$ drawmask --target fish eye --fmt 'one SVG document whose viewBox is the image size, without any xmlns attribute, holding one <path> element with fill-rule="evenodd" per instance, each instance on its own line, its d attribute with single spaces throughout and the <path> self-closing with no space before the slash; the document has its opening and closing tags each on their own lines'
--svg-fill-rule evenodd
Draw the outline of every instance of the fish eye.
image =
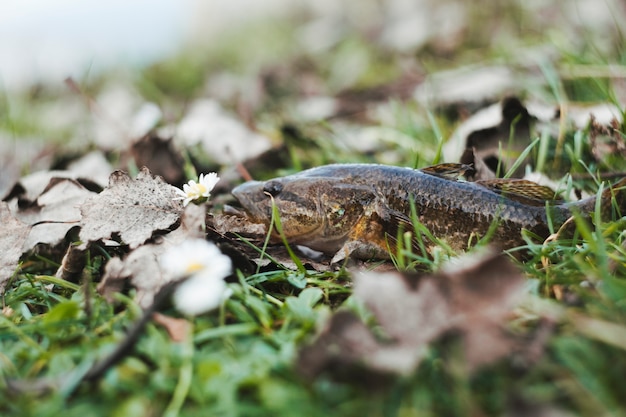
<svg viewBox="0 0 626 417">
<path fill-rule="evenodd" d="M 282 191 L 283 187 L 282 183 L 281 182 L 272 180 L 273 181 L 268 181 L 264 186 L 263 188 L 263 192 L 275 197 L 276 196 Z"/>
</svg>

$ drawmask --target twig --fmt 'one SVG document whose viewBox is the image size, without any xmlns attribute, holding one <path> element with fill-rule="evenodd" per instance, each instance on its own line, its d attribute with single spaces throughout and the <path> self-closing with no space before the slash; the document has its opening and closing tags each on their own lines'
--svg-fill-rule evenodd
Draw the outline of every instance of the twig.
<svg viewBox="0 0 626 417">
<path fill-rule="evenodd" d="M 254 179 L 253 178 L 245 167 L 242 163 L 238 162 L 236 165 L 236 169 L 240 176 L 246 181 L 251 181 Z"/>
<path fill-rule="evenodd" d="M 104 375 L 109 369 L 115 365 L 122 359 L 130 353 L 137 342 L 146 325 L 151 319 L 153 314 L 165 300 L 167 300 L 175 288 L 179 283 L 179 281 L 169 283 L 159 290 L 155 297 L 154 301 L 151 306 L 145 310 L 140 318 L 128 331 L 125 338 L 108 357 L 93 365 L 89 371 L 83 377 L 83 381 L 93 381 L 98 379 Z"/>
</svg>

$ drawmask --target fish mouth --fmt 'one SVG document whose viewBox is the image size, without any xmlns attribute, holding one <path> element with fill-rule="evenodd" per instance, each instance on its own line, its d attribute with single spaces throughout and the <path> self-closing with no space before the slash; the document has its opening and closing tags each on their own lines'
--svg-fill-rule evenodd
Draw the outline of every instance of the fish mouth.
<svg viewBox="0 0 626 417">
<path fill-rule="evenodd" d="M 249 181 L 234 188 L 231 193 L 234 198 L 234 200 L 223 206 L 223 213 L 245 219 L 256 223 L 269 221 L 269 217 L 263 208 L 267 205 L 268 196 L 263 191 L 263 182 L 255 181 Z"/>
<path fill-rule="evenodd" d="M 236 207 L 232 205 L 228 204 L 227 204 L 223 206 L 223 212 L 224 214 L 233 216 L 241 218 L 248 218 L 249 216 L 248 212 L 244 209 L 241 207 Z"/>
</svg>

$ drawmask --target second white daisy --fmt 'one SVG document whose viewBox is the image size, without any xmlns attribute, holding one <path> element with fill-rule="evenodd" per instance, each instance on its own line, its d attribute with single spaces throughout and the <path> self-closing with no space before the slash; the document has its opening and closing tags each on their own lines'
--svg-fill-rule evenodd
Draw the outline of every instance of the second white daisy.
<svg viewBox="0 0 626 417">
<path fill-rule="evenodd" d="M 177 188 L 176 192 L 180 195 L 174 199 L 183 201 L 183 206 L 187 206 L 192 201 L 197 204 L 203 203 L 210 197 L 210 193 L 218 182 L 220 179 L 215 171 L 208 174 L 200 174 L 198 182 L 191 180 L 186 184 L 184 184 L 182 190 Z"/>
</svg>

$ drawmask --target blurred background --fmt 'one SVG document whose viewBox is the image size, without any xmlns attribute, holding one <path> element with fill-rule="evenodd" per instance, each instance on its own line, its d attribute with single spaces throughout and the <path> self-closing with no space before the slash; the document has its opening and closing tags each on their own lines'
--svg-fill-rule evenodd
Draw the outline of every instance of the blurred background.
<svg viewBox="0 0 626 417">
<path fill-rule="evenodd" d="M 623 30 L 626 14 L 626 3 L 616 0 L 526 1 L 398 0 L 177 0 L 98 1 L 88 0 L 26 0 L 0 3 L 0 161 L 3 165 L 1 184 L 22 173 L 62 166 L 62 159 L 95 149 L 113 152 L 117 165 L 129 164 L 122 152 L 150 131 L 163 138 L 173 138 L 179 148 L 203 147 L 204 166 L 218 167 L 247 160 L 289 140 L 303 140 L 322 152 L 308 164 L 354 159 L 355 154 L 380 162 L 422 164 L 433 161 L 440 143 L 453 135 L 453 131 L 473 113 L 510 95 L 542 105 L 547 119 L 563 101 L 593 105 L 599 102 L 619 108 L 626 96 L 623 80 L 626 75 Z M 609 119 L 619 112 L 608 112 Z"/>
<path fill-rule="evenodd" d="M 466 40 L 473 40 L 473 47 L 489 46 L 514 49 L 520 45 L 509 43 L 518 38 L 530 39 L 539 36 L 557 45 L 565 43 L 580 44 L 593 37 L 597 48 L 610 47 L 610 40 L 622 23 L 624 3 L 616 0 L 532 1 L 485 1 L 479 6 L 460 1 L 354 0 L 266 0 L 262 2 L 251 0 L 139 0 L 131 2 L 116 0 L 106 2 L 71 0 L 27 0 L 0 3 L 0 74 L 3 89 L 23 88 L 37 81 L 55 82 L 69 75 L 79 76 L 88 71 L 117 67 L 144 65 L 163 59 L 189 47 L 196 47 L 198 55 L 215 48 L 222 35 L 235 36 L 241 32 L 240 42 L 250 44 L 258 40 L 249 26 L 270 20 L 279 21 L 287 27 L 293 25 L 283 41 L 308 51 L 322 50 L 333 46 L 350 32 L 356 32 L 395 51 L 415 54 L 429 43 L 450 51 Z"/>
<path fill-rule="evenodd" d="M 71 0 L 27 0 L 0 4 L 0 72 L 2 87 L 9 90 L 24 88 L 37 81 L 56 82 L 69 75 L 79 77 L 87 72 L 120 67 L 144 66 L 193 47 L 199 55 L 220 47 L 214 44 L 224 41 L 223 37 L 237 38 L 240 43 L 254 44 L 261 49 L 272 50 L 279 45 L 261 44 L 250 28 L 271 21 L 285 26 L 283 43 L 312 52 L 330 48 L 351 34 L 358 33 L 395 52 L 416 53 L 428 45 L 451 52 L 468 41 L 473 42 L 468 47 L 476 48 L 487 45 L 512 50 L 520 47 L 517 41 L 524 37 L 531 42 L 541 38 L 555 46 L 580 45 L 594 38 L 594 45 L 601 51 L 611 47 L 611 41 L 623 21 L 624 3 L 616 0 L 534 1 L 482 1 L 480 5 L 452 0 L 441 1 L 427 0 L 341 0 L 266 0 L 262 2 L 251 0 L 139 0 L 132 2 L 116 0 L 106 2 Z"/>
</svg>

